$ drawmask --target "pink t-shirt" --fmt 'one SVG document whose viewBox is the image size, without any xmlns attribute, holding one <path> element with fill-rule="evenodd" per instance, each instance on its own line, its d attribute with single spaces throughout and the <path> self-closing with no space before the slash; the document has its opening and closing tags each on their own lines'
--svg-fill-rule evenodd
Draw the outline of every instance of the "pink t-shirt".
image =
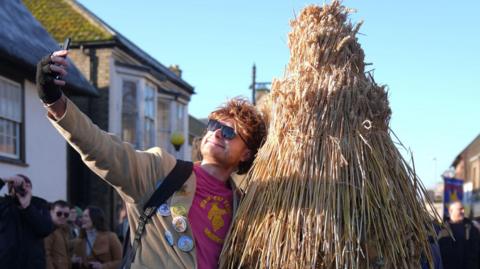
<svg viewBox="0 0 480 269">
<path fill-rule="evenodd" d="M 230 226 L 232 219 L 233 193 L 226 183 L 219 180 L 209 174 L 198 165 L 194 165 L 194 171 L 197 180 L 196 185 L 196 192 L 190 209 L 188 215 L 196 245 L 196 252 L 198 267 L 200 269 L 205 269 L 218 268 L 218 261 L 224 241 Z"/>
</svg>

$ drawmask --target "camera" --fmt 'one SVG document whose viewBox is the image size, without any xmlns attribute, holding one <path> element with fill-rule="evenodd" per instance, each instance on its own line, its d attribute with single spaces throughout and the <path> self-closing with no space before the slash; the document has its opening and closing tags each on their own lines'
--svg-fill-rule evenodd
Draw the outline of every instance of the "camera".
<svg viewBox="0 0 480 269">
<path fill-rule="evenodd" d="M 15 193 L 19 194 L 21 196 L 25 196 L 26 192 L 25 187 L 24 189 L 23 185 L 17 185 L 19 186 L 14 186 Z"/>
</svg>

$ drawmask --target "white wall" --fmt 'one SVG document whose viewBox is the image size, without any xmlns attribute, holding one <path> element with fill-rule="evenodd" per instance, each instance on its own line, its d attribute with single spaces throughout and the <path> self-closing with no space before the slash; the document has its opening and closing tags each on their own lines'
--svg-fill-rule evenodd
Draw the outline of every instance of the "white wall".
<svg viewBox="0 0 480 269">
<path fill-rule="evenodd" d="M 26 167 L 0 162 L 0 177 L 8 176 L 19 173 L 25 174 L 32 180 L 33 190 L 33 195 L 46 199 L 48 201 L 54 201 L 60 199 L 66 200 L 67 193 L 66 166 L 66 142 L 58 133 L 48 121 L 46 117 L 46 111 L 43 107 L 38 97 L 34 84 L 29 81 L 25 81 L 25 150 L 26 162 L 28 166 Z M 6 189 L 5 186 L 2 191 L 2 196 Z"/>
</svg>

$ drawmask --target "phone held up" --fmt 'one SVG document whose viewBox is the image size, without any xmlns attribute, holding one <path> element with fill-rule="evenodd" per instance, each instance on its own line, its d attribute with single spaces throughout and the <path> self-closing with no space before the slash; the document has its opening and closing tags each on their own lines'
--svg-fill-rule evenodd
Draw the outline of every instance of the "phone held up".
<svg viewBox="0 0 480 269">
<path fill-rule="evenodd" d="M 68 50 L 70 46 L 71 40 L 70 36 L 69 38 L 68 36 L 64 41 L 63 46 L 62 44 L 62 49 L 64 50 Z M 60 74 L 59 76 L 58 74 L 55 78 L 55 79 L 60 80 L 61 78 Z"/>
</svg>

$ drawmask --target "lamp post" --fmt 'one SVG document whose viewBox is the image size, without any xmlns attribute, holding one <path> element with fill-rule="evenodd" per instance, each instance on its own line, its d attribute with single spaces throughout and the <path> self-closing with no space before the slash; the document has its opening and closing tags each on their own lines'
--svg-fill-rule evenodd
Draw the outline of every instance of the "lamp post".
<svg viewBox="0 0 480 269">
<path fill-rule="evenodd" d="M 252 101 L 253 105 L 256 105 L 256 66 L 254 62 L 252 69 L 252 82 L 251 86 L 252 92 Z"/>
<path fill-rule="evenodd" d="M 252 104 L 255 105 L 256 105 L 256 91 L 258 87 L 261 87 L 262 89 L 266 89 L 269 84 L 270 86 L 271 82 L 256 82 L 256 66 L 254 62 L 252 69 L 252 83 L 250 87 L 250 88 L 252 91 Z"/>
</svg>

